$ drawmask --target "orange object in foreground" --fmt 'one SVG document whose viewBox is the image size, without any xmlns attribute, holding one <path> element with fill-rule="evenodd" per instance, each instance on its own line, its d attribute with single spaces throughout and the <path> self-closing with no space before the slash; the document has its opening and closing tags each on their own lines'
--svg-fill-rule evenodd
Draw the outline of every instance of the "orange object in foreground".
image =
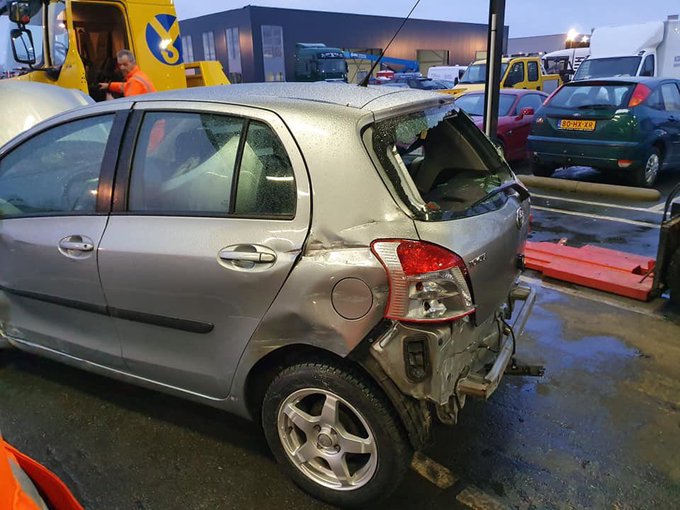
<svg viewBox="0 0 680 510">
<path fill-rule="evenodd" d="M 0 510 L 41 510 L 45 507 L 41 500 L 40 495 L 48 503 L 50 509 L 59 510 L 84 510 L 83 508 L 63 482 L 56 475 L 40 464 L 11 446 L 0 437 Z M 30 494 L 32 487 L 25 480 L 21 480 L 22 473 L 17 470 L 17 465 L 39 490 L 41 495 Z"/>
<path fill-rule="evenodd" d="M 576 248 L 557 243 L 543 242 L 527 242 L 525 252 L 526 267 L 542 272 L 545 276 L 620 295 L 647 302 L 651 296 L 654 278 L 652 272 L 655 266 L 655 260 L 650 258 L 623 252 L 587 245 L 580 248 Z"/>
</svg>

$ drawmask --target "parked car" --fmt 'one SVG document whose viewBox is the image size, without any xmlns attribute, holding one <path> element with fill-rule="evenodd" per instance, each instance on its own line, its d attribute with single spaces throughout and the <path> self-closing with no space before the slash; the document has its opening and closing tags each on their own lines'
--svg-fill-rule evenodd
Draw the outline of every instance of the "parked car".
<svg viewBox="0 0 680 510">
<path fill-rule="evenodd" d="M 528 227 L 529 195 L 494 148 L 449 97 L 422 91 L 331 84 L 268 83 L 171 91 L 102 103 L 64 113 L 18 136 L 0 150 L 0 285 L 9 303 L 9 315 L 0 327 L 4 344 L 105 375 L 174 394 L 261 421 L 269 445 L 286 472 L 310 494 L 337 505 L 360 506 L 391 493 L 407 470 L 414 450 L 423 447 L 429 435 L 431 407 L 442 421 L 453 424 L 468 395 L 486 398 L 497 388 L 533 303 L 533 291 L 517 285 Z"/>
<path fill-rule="evenodd" d="M 428 78 L 424 77 L 402 76 L 397 76 L 390 82 L 393 84 L 404 86 L 415 89 L 422 90 L 427 90 L 448 93 L 452 90 L 455 85 L 450 81 Z"/>
<path fill-rule="evenodd" d="M 51 90 L 55 87 L 46 84 L 23 81 L 9 80 L 2 80 L 0 84 L 0 108 L 3 118 L 0 124 L 0 147 L 6 142 L 44 119 L 73 108 L 94 103 L 90 97 L 75 89 L 65 89 Z"/>
<path fill-rule="evenodd" d="M 506 160 L 510 161 L 526 159 L 527 154 L 527 140 L 535 112 L 539 109 L 548 96 L 548 94 L 538 91 L 514 89 L 501 89 L 499 100 L 497 138 L 503 150 Z M 485 94 L 481 92 L 474 92 L 460 95 L 456 100 L 457 106 L 473 117 L 476 125 L 481 129 L 483 128 L 483 119 Z"/>
<path fill-rule="evenodd" d="M 557 167 L 576 165 L 588 166 L 607 171 L 626 174 L 635 185 L 651 187 L 655 182 L 659 172 L 666 167 L 680 165 L 680 81 L 671 79 L 617 77 L 577 81 L 566 84 L 550 97 L 535 117 L 528 143 L 532 154 L 532 168 L 535 175 L 550 176 Z"/>
<path fill-rule="evenodd" d="M 468 66 L 458 65 L 452 66 L 431 66 L 428 70 L 427 77 L 433 79 L 447 80 L 452 82 L 456 85 L 464 73 Z"/>
</svg>

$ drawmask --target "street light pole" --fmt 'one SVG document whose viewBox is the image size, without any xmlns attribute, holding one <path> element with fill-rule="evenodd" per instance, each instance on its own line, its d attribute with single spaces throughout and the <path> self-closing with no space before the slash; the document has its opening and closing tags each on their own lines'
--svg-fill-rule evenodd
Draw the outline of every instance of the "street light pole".
<svg viewBox="0 0 680 510">
<path fill-rule="evenodd" d="M 496 141 L 500 84 L 501 75 L 500 73 L 503 48 L 504 32 L 504 26 L 505 0 L 490 0 L 489 21 L 489 26 L 487 44 L 487 71 L 486 76 L 484 114 L 484 131 L 489 138 Z"/>
</svg>

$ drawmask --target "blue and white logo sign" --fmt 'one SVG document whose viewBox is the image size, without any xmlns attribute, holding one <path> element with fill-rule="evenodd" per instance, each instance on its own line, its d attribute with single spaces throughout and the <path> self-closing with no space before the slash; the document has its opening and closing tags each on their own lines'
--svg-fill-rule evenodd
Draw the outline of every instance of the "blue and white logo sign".
<svg viewBox="0 0 680 510">
<path fill-rule="evenodd" d="M 174 66 L 182 63 L 182 48 L 179 27 L 179 22 L 175 16 L 167 14 L 158 14 L 147 24 L 146 31 L 146 41 L 149 48 L 152 53 L 161 63 Z"/>
</svg>

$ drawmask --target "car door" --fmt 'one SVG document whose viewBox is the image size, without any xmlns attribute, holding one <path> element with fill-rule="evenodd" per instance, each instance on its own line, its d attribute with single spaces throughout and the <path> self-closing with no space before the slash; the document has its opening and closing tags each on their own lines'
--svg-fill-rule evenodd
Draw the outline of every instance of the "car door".
<svg viewBox="0 0 680 510">
<path fill-rule="evenodd" d="M 507 75 L 502 85 L 503 87 L 510 88 L 526 88 L 525 77 L 525 66 L 524 61 L 520 61 L 513 62 L 513 64 L 508 71 Z"/>
<path fill-rule="evenodd" d="M 664 107 L 663 116 L 660 126 L 666 133 L 668 142 L 667 146 L 668 152 L 665 158 L 665 163 L 669 165 L 680 165 L 680 89 L 677 82 L 666 82 L 661 84 L 660 91 Z"/>
<path fill-rule="evenodd" d="M 534 113 L 541 107 L 543 102 L 547 96 L 537 93 L 528 93 L 521 96 L 517 102 L 516 111 L 515 124 L 513 128 L 514 141 L 513 145 L 517 152 L 516 154 L 517 158 L 522 159 L 526 156 L 527 139 L 530 132 L 534 114 L 528 115 L 521 114 L 527 108 L 531 108 Z"/>
<path fill-rule="evenodd" d="M 7 150 L 0 157 L 0 285 L 9 302 L 9 318 L 4 328 L 8 335 L 28 348 L 47 350 L 106 366 L 122 367 L 119 341 L 100 284 L 97 266 L 97 251 L 108 219 L 111 183 L 125 113 L 115 114 L 110 111 L 67 121 L 41 131 Z"/>
<path fill-rule="evenodd" d="M 527 84 L 523 88 L 531 89 L 536 90 L 540 90 L 541 88 L 540 75 L 538 62 L 534 61 L 527 61 Z"/>
<path fill-rule="evenodd" d="M 129 142 L 120 163 L 114 194 L 114 209 L 102 241 L 99 263 L 102 285 L 121 338 L 123 356 L 129 372 L 135 376 L 213 398 L 225 398 L 229 393 L 231 379 L 246 344 L 290 272 L 306 238 L 310 220 L 309 184 L 304 162 L 290 133 L 277 115 L 251 108 L 211 105 L 144 102 L 135 113 L 136 137 L 136 148 Z"/>
</svg>

